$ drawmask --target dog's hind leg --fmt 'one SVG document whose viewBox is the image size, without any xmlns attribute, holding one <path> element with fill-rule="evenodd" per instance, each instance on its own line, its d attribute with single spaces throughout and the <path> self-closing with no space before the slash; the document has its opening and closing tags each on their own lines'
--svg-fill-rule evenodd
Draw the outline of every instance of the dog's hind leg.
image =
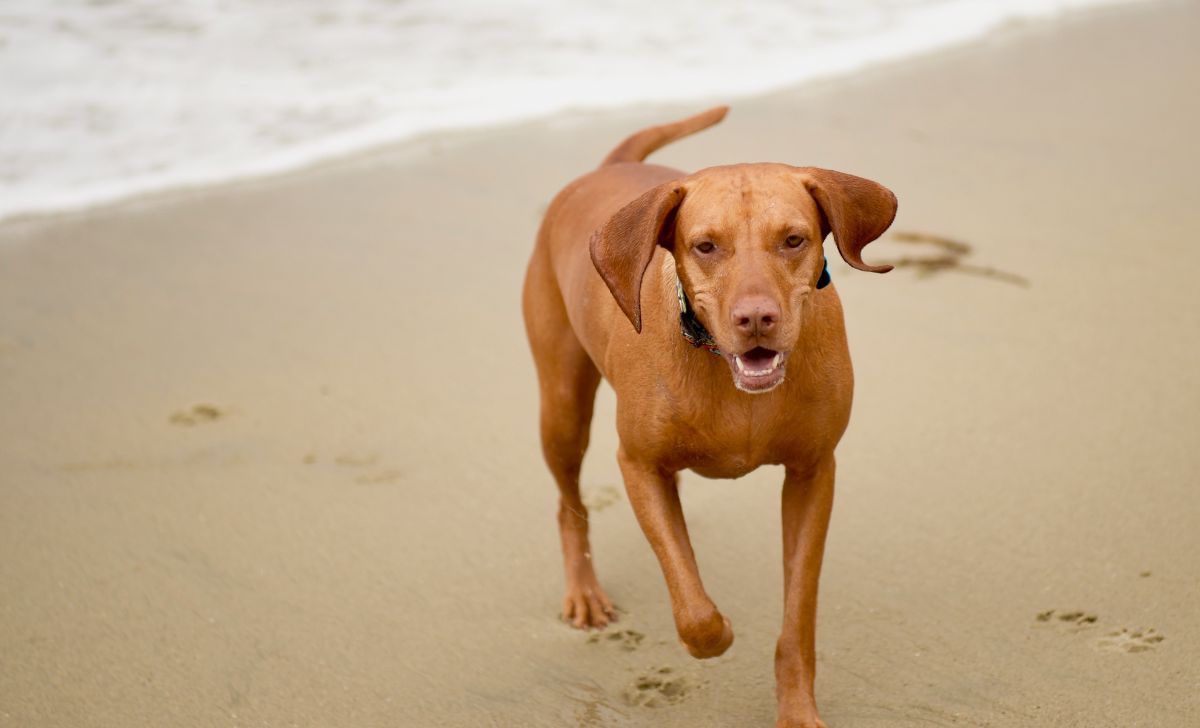
<svg viewBox="0 0 1200 728">
<path fill-rule="evenodd" d="M 577 628 L 602 628 L 615 618 L 614 606 L 599 584 L 593 566 L 588 533 L 588 513 L 580 494 L 580 473 L 582 460 L 588 444 L 595 395 L 601 376 L 571 329 L 551 267 L 539 251 L 530 263 L 525 285 L 523 304 L 527 331 L 537 370 L 540 394 L 540 436 L 545 460 L 559 488 L 558 522 L 564 560 L 566 590 L 562 605 L 562 618 Z"/>
</svg>

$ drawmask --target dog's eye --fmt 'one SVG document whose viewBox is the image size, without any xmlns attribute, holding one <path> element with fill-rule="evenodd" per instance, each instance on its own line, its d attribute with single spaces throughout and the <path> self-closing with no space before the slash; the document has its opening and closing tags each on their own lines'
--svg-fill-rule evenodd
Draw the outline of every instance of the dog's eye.
<svg viewBox="0 0 1200 728">
<path fill-rule="evenodd" d="M 804 237 L 797 235 L 789 235 L 785 241 L 785 245 L 790 248 L 799 248 L 804 242 Z"/>
<path fill-rule="evenodd" d="M 709 241 L 702 241 L 694 246 L 695 250 L 703 254 L 711 253 L 715 249 L 715 245 Z"/>
</svg>

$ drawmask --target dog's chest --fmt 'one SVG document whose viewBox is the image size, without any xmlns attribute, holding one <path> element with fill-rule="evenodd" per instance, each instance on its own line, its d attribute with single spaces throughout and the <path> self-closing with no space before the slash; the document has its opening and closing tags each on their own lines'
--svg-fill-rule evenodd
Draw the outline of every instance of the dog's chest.
<svg viewBox="0 0 1200 728">
<path fill-rule="evenodd" d="M 793 415 L 772 407 L 744 407 L 712 406 L 672 412 L 665 424 L 662 462 L 672 469 L 690 469 L 705 477 L 716 478 L 738 478 L 764 465 L 795 463 L 803 459 L 811 444 L 805 443 Z"/>
</svg>

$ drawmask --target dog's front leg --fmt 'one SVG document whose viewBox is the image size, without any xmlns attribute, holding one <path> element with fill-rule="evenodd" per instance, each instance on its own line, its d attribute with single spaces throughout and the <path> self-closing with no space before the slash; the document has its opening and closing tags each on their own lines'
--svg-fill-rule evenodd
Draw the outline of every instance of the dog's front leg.
<svg viewBox="0 0 1200 728">
<path fill-rule="evenodd" d="M 676 473 L 662 471 L 656 464 L 640 462 L 628 457 L 622 449 L 618 457 L 630 501 L 639 523 L 658 559 L 666 580 L 678 634 L 689 653 L 698 658 L 708 658 L 723 654 L 733 642 L 733 633 L 729 622 L 718 610 L 703 588 L 688 534 L 678 492 Z"/>
<path fill-rule="evenodd" d="M 787 468 L 782 493 L 782 511 L 785 593 L 783 628 L 777 646 L 775 661 L 778 704 L 778 728 L 824 728 L 825 724 L 819 719 L 814 696 L 815 660 L 815 623 L 819 577 L 833 499 L 835 467 L 834 455 L 830 453 L 809 469 Z"/>
</svg>

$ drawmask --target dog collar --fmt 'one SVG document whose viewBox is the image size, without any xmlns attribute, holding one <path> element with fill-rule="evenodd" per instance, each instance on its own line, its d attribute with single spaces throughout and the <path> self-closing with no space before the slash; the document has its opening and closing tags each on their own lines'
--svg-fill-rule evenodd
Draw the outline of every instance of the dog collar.
<svg viewBox="0 0 1200 728">
<path fill-rule="evenodd" d="M 680 308 L 680 322 L 682 337 L 695 348 L 703 348 L 712 353 L 717 355 L 721 354 L 720 350 L 711 334 L 696 317 L 680 280 L 677 275 L 676 280 L 676 289 L 678 301 Z"/>
<path fill-rule="evenodd" d="M 680 319 L 681 333 L 685 340 L 696 348 L 703 348 L 713 354 L 720 355 L 720 350 L 711 334 L 698 319 L 693 311 L 681 281 L 677 275 L 676 280 L 676 290 L 680 311 Z M 816 285 L 816 289 L 821 289 L 829 285 L 831 277 L 828 271 L 828 263 L 825 257 L 822 272 Z"/>
</svg>

